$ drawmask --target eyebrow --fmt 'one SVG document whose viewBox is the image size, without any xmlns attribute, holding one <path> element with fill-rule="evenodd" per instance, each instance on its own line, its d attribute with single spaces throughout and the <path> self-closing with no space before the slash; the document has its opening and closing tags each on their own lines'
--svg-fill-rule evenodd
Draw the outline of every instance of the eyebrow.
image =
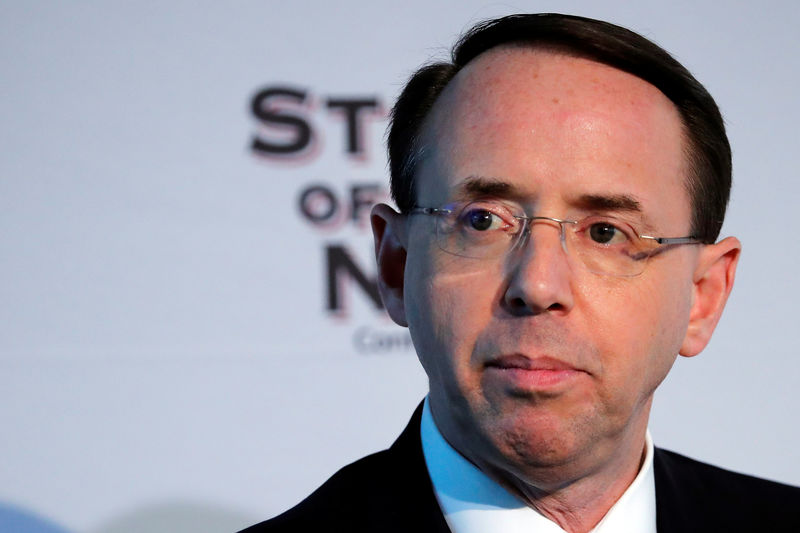
<svg viewBox="0 0 800 533">
<path fill-rule="evenodd" d="M 628 194 L 622 193 L 620 194 L 584 194 L 569 202 L 573 207 L 583 211 L 592 212 L 624 212 L 637 215 L 643 230 L 652 230 L 651 225 L 643 210 L 641 202 L 635 197 Z M 482 197 L 501 197 L 521 201 L 525 201 L 526 195 L 518 187 L 501 179 L 472 175 L 456 186 L 455 190 L 460 199 L 467 200 Z"/>
<path fill-rule="evenodd" d="M 640 202 L 632 196 L 625 194 L 599 195 L 598 194 L 586 194 L 578 197 L 574 204 L 579 208 L 587 210 L 614 211 L 621 211 L 638 213 L 642 213 L 642 207 Z"/>
<path fill-rule="evenodd" d="M 579 196 L 574 203 L 577 208 L 590 212 L 621 212 L 636 215 L 637 232 L 652 233 L 655 229 L 647 215 L 645 214 L 640 201 L 633 196 L 624 193 L 607 195 L 599 194 L 587 194 Z"/>
<path fill-rule="evenodd" d="M 516 198 L 523 198 L 523 193 L 514 185 L 500 179 L 477 176 L 470 176 L 457 186 L 459 194 L 466 197 L 497 196 Z M 578 197 L 573 203 L 577 207 L 584 210 L 607 211 L 619 211 L 639 213 L 643 212 L 641 204 L 635 197 L 627 194 L 612 194 L 608 195 L 598 194 L 585 194 Z"/>
<path fill-rule="evenodd" d="M 484 196 L 495 196 L 515 198 L 520 198 L 524 195 L 513 185 L 500 179 L 477 176 L 470 176 L 458 185 L 456 189 L 460 196 L 468 198 L 472 198 Z"/>
</svg>

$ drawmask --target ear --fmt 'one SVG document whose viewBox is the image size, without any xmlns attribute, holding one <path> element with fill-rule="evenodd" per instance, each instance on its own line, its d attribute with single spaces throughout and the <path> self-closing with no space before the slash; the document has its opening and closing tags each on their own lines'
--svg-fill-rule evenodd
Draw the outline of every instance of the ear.
<svg viewBox="0 0 800 533">
<path fill-rule="evenodd" d="M 728 237 L 713 245 L 706 245 L 701 252 L 693 279 L 693 297 L 687 332 L 679 353 L 684 356 L 689 357 L 696 355 L 702 351 L 708 343 L 721 315 L 734 283 L 735 273 L 741 250 L 741 243 L 735 237 Z"/>
<path fill-rule="evenodd" d="M 404 303 L 404 282 L 407 244 L 406 217 L 385 204 L 378 204 L 371 210 L 371 221 L 374 239 L 375 251 L 378 270 L 378 289 L 385 307 L 392 320 L 398 324 L 407 327 Z"/>
</svg>

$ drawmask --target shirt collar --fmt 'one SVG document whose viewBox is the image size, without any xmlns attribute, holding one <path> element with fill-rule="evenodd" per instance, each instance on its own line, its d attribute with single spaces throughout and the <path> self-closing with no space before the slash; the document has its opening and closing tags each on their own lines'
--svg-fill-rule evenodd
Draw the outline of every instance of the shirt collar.
<svg viewBox="0 0 800 533">
<path fill-rule="evenodd" d="M 481 533 L 499 531 L 506 533 L 565 533 L 562 528 L 518 499 L 464 458 L 443 438 L 434 421 L 426 397 L 420 426 L 423 453 L 438 502 L 452 533 Z M 653 442 L 648 430 L 646 437 L 646 448 L 644 461 L 636 478 L 598 524 L 592 529 L 592 533 L 626 532 L 637 533 L 656 533 L 655 483 L 653 469 Z"/>
</svg>

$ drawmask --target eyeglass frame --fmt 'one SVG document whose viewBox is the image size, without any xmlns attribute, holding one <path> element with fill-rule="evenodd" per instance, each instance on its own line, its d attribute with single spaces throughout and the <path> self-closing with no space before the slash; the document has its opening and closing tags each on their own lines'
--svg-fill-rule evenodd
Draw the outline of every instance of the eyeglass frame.
<svg viewBox="0 0 800 533">
<path fill-rule="evenodd" d="M 577 224 L 589 217 L 585 217 L 580 220 L 560 219 L 554 217 L 518 215 L 512 214 L 515 219 L 523 221 L 522 227 L 517 236 L 515 236 L 516 241 L 509 251 L 518 245 L 531 230 L 532 226 L 531 221 L 543 220 L 559 223 L 560 238 L 565 252 L 566 248 L 564 224 Z M 708 242 L 695 236 L 673 237 L 658 237 L 639 234 L 635 228 L 626 222 L 638 238 L 652 241 L 660 246 L 696 244 L 709 244 Z M 455 209 L 447 209 L 447 203 L 444 207 L 436 208 L 415 205 L 408 211 L 408 215 L 417 214 L 422 214 L 436 216 L 455 214 Z M 601 275 L 609 275 L 619 277 L 634 277 L 640 275 L 646 267 L 646 262 L 639 273 L 630 275 L 591 271 Z M 659 253 L 666 248 L 656 248 L 654 252 L 647 255 L 647 259 Z M 459 257 L 472 258 L 468 256 L 462 256 L 440 247 L 443 251 Z M 464 203 L 465 207 L 474 201 Z"/>
</svg>

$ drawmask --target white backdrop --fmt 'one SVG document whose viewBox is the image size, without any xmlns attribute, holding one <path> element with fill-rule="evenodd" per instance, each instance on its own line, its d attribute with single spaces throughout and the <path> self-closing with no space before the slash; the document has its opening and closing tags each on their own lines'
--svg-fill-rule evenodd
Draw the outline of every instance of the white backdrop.
<svg viewBox="0 0 800 533">
<path fill-rule="evenodd" d="M 365 292 L 374 274 L 365 205 L 384 196 L 387 180 L 383 142 L 387 111 L 404 80 L 421 62 L 444 54 L 456 35 L 480 19 L 520 11 L 559 11 L 606 19 L 637 30 L 667 48 L 709 88 L 725 114 L 734 151 L 735 186 L 724 234 L 739 236 L 745 245 L 737 285 L 713 342 L 701 357 L 680 361 L 658 393 L 651 428 L 657 444 L 734 469 L 800 485 L 799 407 L 800 355 L 795 309 L 800 297 L 796 276 L 800 261 L 795 230 L 800 191 L 797 179 L 800 4 L 787 0 L 756 4 L 712 1 L 632 2 L 623 1 L 441 2 L 413 0 L 395 4 L 370 2 L 1 2 L 0 7 L 0 295 L 0 524 L 12 531 L 90 533 L 232 531 L 273 515 L 297 502 L 343 464 L 389 445 L 427 389 L 405 331 L 392 325 Z M 253 147 L 253 141 L 301 146 L 304 123 L 310 136 L 306 148 L 280 158 Z M 261 119 L 253 113 L 253 101 L 262 90 L 291 88 L 296 95 L 260 99 Z M 296 118 L 280 128 L 266 113 Z"/>
</svg>

